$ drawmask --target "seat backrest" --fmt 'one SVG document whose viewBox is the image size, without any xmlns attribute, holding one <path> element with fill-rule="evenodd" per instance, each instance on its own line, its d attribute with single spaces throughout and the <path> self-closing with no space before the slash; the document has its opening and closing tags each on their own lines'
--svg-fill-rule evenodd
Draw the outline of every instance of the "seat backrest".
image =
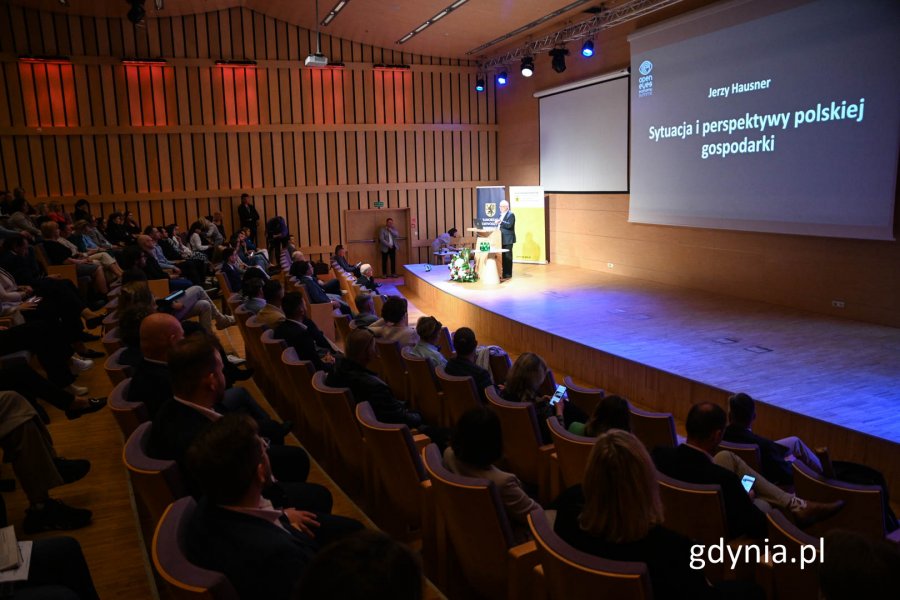
<svg viewBox="0 0 900 600">
<path fill-rule="evenodd" d="M 567 388 L 567 396 L 569 401 L 587 415 L 592 415 L 596 407 L 600 402 L 605 394 L 604 390 L 599 388 L 593 388 L 577 385 L 567 374 L 564 378 L 564 384 Z"/>
<path fill-rule="evenodd" d="M 341 341 L 345 345 L 351 330 L 350 327 L 351 316 L 347 315 L 341 314 L 339 310 L 335 310 L 333 313 L 333 318 L 336 332 Z"/>
<path fill-rule="evenodd" d="M 664 508 L 666 527 L 689 538 L 705 544 L 717 543 L 721 539 L 728 539 L 728 533 L 723 500 L 720 485 L 697 484 L 680 481 L 657 472 L 657 477 L 660 487 L 660 495 Z"/>
<path fill-rule="evenodd" d="M 490 387 L 485 390 L 489 405 L 499 417 L 502 431 L 504 457 L 511 471 L 528 483 L 536 484 L 540 482 L 539 469 L 541 463 L 540 450 L 542 442 L 536 414 L 535 405 L 529 402 L 511 402 L 501 398 L 494 388 Z"/>
<path fill-rule="evenodd" d="M 127 397 L 131 379 L 127 378 L 117 384 L 113 389 L 108 400 L 108 405 L 123 435 L 123 438 L 127 440 L 138 426 L 145 422 L 149 421 L 149 415 L 143 402 L 128 402 Z"/>
<path fill-rule="evenodd" d="M 439 448 L 434 444 L 429 444 L 423 451 L 423 461 L 430 480 L 438 510 L 445 522 L 448 535 L 465 578 L 483 597 L 500 599 L 507 597 L 508 550 L 513 544 L 512 530 L 498 492 L 493 483 L 486 479 L 469 478 L 452 473 L 443 464 Z"/>
<path fill-rule="evenodd" d="M 362 477 L 365 452 L 361 430 L 354 413 L 354 407 L 355 403 L 349 388 L 337 388 L 329 386 L 325 383 L 326 373 L 318 370 L 312 378 L 312 384 L 326 417 L 344 463 L 355 473 Z"/>
<path fill-rule="evenodd" d="M 169 279 L 152 279 L 147 281 L 148 286 L 152 295 L 157 299 L 164 298 L 170 294 L 170 286 Z"/>
<path fill-rule="evenodd" d="M 719 450 L 726 450 L 732 452 L 739 457 L 750 467 L 757 472 L 761 472 L 761 459 L 759 446 L 756 444 L 750 444 L 722 441 L 719 445 Z"/>
<path fill-rule="evenodd" d="M 796 562 L 786 561 L 776 564 L 773 569 L 775 598 L 789 598 L 793 600 L 818 600 L 819 596 L 818 574 L 819 560 L 802 566 Z M 810 535 L 797 527 L 780 510 L 773 510 L 766 514 L 769 544 L 773 546 L 777 544 L 786 548 L 788 557 L 799 557 L 807 555 L 801 549 L 804 545 L 819 548 L 821 538 Z"/>
<path fill-rule="evenodd" d="M 116 385 L 132 375 L 133 368 L 118 362 L 126 348 L 120 348 L 107 357 L 104 366 L 106 373 L 113 385 Z"/>
<path fill-rule="evenodd" d="M 376 343 L 382 366 L 385 381 L 399 400 L 408 401 L 407 378 L 407 366 L 401 356 L 401 348 L 399 342 L 395 341 L 389 341 L 376 338 Z"/>
<path fill-rule="evenodd" d="M 669 413 L 659 413 L 642 410 L 632 405 L 630 408 L 632 433 L 641 441 L 650 453 L 657 447 L 664 447 L 671 448 L 677 446 L 677 440 L 673 415 Z"/>
<path fill-rule="evenodd" d="M 150 421 L 138 426 L 125 443 L 123 451 L 123 460 L 128 472 L 136 496 L 139 512 L 143 511 L 141 520 L 150 524 L 149 532 L 154 524 L 158 522 L 166 508 L 173 501 L 186 495 L 187 491 L 180 468 L 175 460 L 163 460 L 150 457 L 147 453 L 147 447 L 152 425 Z"/>
<path fill-rule="evenodd" d="M 874 539 L 882 539 L 885 535 L 883 499 L 881 488 L 873 485 L 859 485 L 826 478 L 813 471 L 800 461 L 794 461 L 793 468 L 796 496 L 809 500 L 821 502 L 833 502 L 841 499 L 846 503 L 839 512 L 827 519 L 818 522 L 805 529 L 809 534 L 822 535 L 834 529 L 844 529 L 856 532 Z"/>
<path fill-rule="evenodd" d="M 571 433 L 555 418 L 551 417 L 547 420 L 557 457 L 564 488 L 568 488 L 582 483 L 589 456 L 597 438 L 581 436 Z"/>
<path fill-rule="evenodd" d="M 119 335 L 119 331 L 118 327 L 114 327 L 105 333 L 102 339 L 102 343 L 107 354 L 111 354 L 117 350 L 123 347 L 123 343 Z"/>
<path fill-rule="evenodd" d="M 481 399 L 472 376 L 456 376 L 447 374 L 443 366 L 437 366 L 434 371 L 443 394 L 443 405 L 446 425 L 451 427 L 455 425 L 466 411 L 483 406 Z"/>
<path fill-rule="evenodd" d="M 378 421 L 369 403 L 363 402 L 356 405 L 356 417 L 362 429 L 366 448 L 376 476 L 380 482 L 387 506 L 410 528 L 418 528 L 421 524 L 424 489 L 421 483 L 427 479 L 421 458 L 417 450 L 408 426 L 404 424 L 389 424 Z"/>
<path fill-rule="evenodd" d="M 303 444 L 322 444 L 329 434 L 328 425 L 324 413 L 312 384 L 312 378 L 315 373 L 315 367 L 311 361 L 300 360 L 294 348 L 288 347 L 283 350 L 280 360 L 291 384 L 288 396 L 288 409 L 282 417 L 303 424 L 309 429 L 313 439 L 305 439 Z"/>
<path fill-rule="evenodd" d="M 259 366 L 263 365 L 266 358 L 265 352 L 262 346 L 261 339 L 262 333 L 268 329 L 256 316 L 251 316 L 246 320 L 245 325 L 246 335 L 244 339 L 245 343 L 245 350 L 248 356 L 252 356 L 252 362 L 255 366 Z"/>
<path fill-rule="evenodd" d="M 425 422 L 431 424 L 440 424 L 445 423 L 444 411 L 441 392 L 432 365 L 427 360 L 412 354 L 411 349 L 407 347 L 402 349 L 401 356 L 405 364 L 409 379 L 410 389 L 410 400 L 413 405 L 421 414 Z"/>
<path fill-rule="evenodd" d="M 271 380 L 267 386 L 270 390 L 269 400 L 279 412 L 284 409 L 290 384 L 287 374 L 282 368 L 281 358 L 283 351 L 287 346 L 285 340 L 275 337 L 274 330 L 269 329 L 263 332 L 260 337 L 260 344 L 263 350 L 265 360 L 264 365 L 264 371 Z"/>
<path fill-rule="evenodd" d="M 497 385 L 501 385 L 505 384 L 506 376 L 512 365 L 511 359 L 508 354 L 504 352 L 501 354 L 491 354 L 489 358 L 489 363 L 493 381 Z"/>
<path fill-rule="evenodd" d="M 439 350 L 446 359 L 449 360 L 455 356 L 455 349 L 453 345 L 452 338 L 449 330 L 445 325 L 441 329 L 439 340 Z"/>
<path fill-rule="evenodd" d="M 643 563 L 612 561 L 579 551 L 568 544 L 554 532 L 543 510 L 539 508 L 528 514 L 528 523 L 537 546 L 549 596 L 553 600 L 592 600 L 596 598 L 613 598 L 617 600 L 652 600 L 652 591 L 647 565 Z"/>
<path fill-rule="evenodd" d="M 185 543 L 187 528 L 196 507 L 194 499 L 186 496 L 170 504 L 163 513 L 152 539 L 152 558 L 155 569 L 162 579 L 167 582 L 172 597 L 179 599 L 238 600 L 238 595 L 231 583 L 224 574 L 199 567 L 188 560 Z"/>
<path fill-rule="evenodd" d="M 219 284 L 220 292 L 224 298 L 235 292 L 240 290 L 232 290 L 229 283 L 228 279 L 225 275 L 221 270 L 217 270 L 215 274 L 218 285 Z"/>
</svg>

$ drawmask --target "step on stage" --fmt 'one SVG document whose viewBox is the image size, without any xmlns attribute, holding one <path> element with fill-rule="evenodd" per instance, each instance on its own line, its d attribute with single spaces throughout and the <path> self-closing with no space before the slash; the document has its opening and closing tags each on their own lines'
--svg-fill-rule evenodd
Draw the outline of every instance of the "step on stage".
<svg viewBox="0 0 900 600">
<path fill-rule="evenodd" d="M 472 327 L 480 339 L 496 340 L 515 352 L 530 350 L 542 355 L 555 370 L 620 394 L 645 407 L 674 414 L 682 423 L 692 403 L 708 400 L 724 405 L 728 395 L 739 390 L 748 393 L 759 401 L 756 431 L 773 439 L 796 434 L 812 445 L 828 445 L 834 458 L 858 461 L 880 468 L 891 485 L 893 498 L 900 498 L 900 329 L 841 319 L 783 307 L 559 265 L 515 265 L 513 279 L 493 287 L 449 281 L 447 268 L 405 265 L 405 284 L 409 294 L 426 302 L 451 329 L 464 325 Z"/>
</svg>

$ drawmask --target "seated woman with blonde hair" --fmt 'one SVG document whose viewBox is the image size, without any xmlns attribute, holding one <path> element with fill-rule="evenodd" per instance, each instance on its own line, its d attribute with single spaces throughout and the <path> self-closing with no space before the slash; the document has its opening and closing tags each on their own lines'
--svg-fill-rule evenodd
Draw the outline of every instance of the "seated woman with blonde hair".
<svg viewBox="0 0 900 600">
<path fill-rule="evenodd" d="M 571 488 L 562 494 L 552 508 L 558 509 L 553 529 L 563 540 L 580 551 L 611 560 L 646 563 L 656 599 L 694 598 L 762 598 L 754 586 L 736 582 L 714 588 L 708 583 L 701 570 L 691 569 L 691 540 L 664 527 L 664 513 L 654 464 L 642 443 L 630 433 L 615 428 L 599 436 L 590 454 L 585 472 L 583 485 Z"/>
</svg>

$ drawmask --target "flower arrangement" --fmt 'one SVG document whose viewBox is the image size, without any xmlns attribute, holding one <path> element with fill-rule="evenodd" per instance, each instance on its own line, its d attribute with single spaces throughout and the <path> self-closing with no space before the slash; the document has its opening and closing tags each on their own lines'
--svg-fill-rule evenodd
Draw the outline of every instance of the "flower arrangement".
<svg viewBox="0 0 900 600">
<path fill-rule="evenodd" d="M 478 280 L 478 276 L 474 269 L 472 262 L 471 249 L 467 248 L 462 248 L 457 254 L 453 255 L 449 263 L 450 277 L 451 281 L 468 282 L 474 282 Z"/>
</svg>

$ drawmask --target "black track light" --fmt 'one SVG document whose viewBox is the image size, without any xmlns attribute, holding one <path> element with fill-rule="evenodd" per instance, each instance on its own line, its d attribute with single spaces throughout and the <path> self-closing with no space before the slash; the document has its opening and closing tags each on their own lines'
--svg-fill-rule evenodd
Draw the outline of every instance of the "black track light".
<svg viewBox="0 0 900 600">
<path fill-rule="evenodd" d="M 564 48 L 555 48 L 549 52 L 549 53 L 552 58 L 551 64 L 554 71 L 558 73 L 565 72 L 566 68 L 565 56 L 569 54 L 568 50 Z"/>
</svg>

